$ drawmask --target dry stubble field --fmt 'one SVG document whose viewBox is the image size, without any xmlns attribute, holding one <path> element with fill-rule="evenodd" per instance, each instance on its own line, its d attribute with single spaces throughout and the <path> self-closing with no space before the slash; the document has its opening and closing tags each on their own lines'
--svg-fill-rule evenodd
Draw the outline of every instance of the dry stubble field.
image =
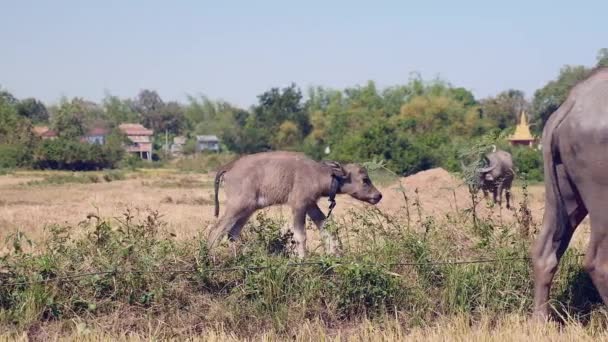
<svg viewBox="0 0 608 342">
<path fill-rule="evenodd" d="M 168 229 L 179 238 L 188 239 L 204 234 L 215 221 L 213 214 L 213 175 L 205 174 L 183 173 L 170 169 L 144 170 L 127 174 L 125 180 L 82 184 L 49 184 L 43 180 L 50 175 L 59 174 L 72 175 L 67 172 L 19 172 L 9 175 L 0 176 L 0 240 L 17 231 L 23 232 L 34 241 L 44 235 L 44 227 L 53 224 L 66 224 L 75 225 L 86 218 L 89 213 L 104 217 L 121 218 L 128 207 L 135 212 L 148 209 L 157 210 L 168 224 Z M 405 189 L 411 206 L 418 199 L 422 216 L 441 217 L 457 209 L 463 209 L 471 206 L 471 201 L 466 188 L 459 180 L 442 169 L 432 169 L 399 180 Z M 377 208 L 384 212 L 394 214 L 403 211 L 404 201 L 403 194 L 398 191 L 398 180 L 377 186 L 385 196 Z M 535 223 L 540 223 L 544 206 L 544 184 L 535 184 L 528 187 L 530 206 Z M 366 205 L 344 195 L 339 195 L 334 213 L 337 218 L 346 219 L 349 211 Z M 575 235 L 574 244 L 584 246 L 589 232 L 588 223 L 586 219 Z M 284 207 L 275 207 L 264 210 L 270 215 L 290 220 L 290 210 Z M 504 209 L 500 212 L 493 210 L 491 214 L 497 215 L 506 221 L 513 221 L 513 212 Z M 514 204 L 522 200 L 521 188 L 514 185 Z M 490 215 L 484 201 L 478 206 L 481 214 Z M 322 199 L 319 206 L 326 212 L 328 203 Z M 222 190 L 220 190 L 220 210 L 224 200 Z M 412 209 L 411 216 L 417 216 L 418 212 Z M 312 230 L 308 233 L 316 237 L 316 231 Z"/>
<path fill-rule="evenodd" d="M 35 243 L 45 238 L 45 227 L 55 224 L 76 225 L 90 214 L 106 218 L 110 217 L 120 220 L 128 207 L 134 213 L 146 209 L 157 210 L 168 224 L 167 229 L 179 239 L 194 239 L 203 234 L 214 221 L 212 175 L 180 172 L 168 169 L 131 171 L 122 180 L 104 181 L 101 174 L 96 177 L 99 182 L 82 184 L 73 183 L 55 184 L 47 181 L 50 176 L 70 174 L 50 172 L 18 172 L 0 177 L 0 241 L 18 231 L 22 232 Z M 592 336 L 579 324 L 573 323 L 561 328 L 554 325 L 540 326 L 528 322 L 524 316 L 506 316 L 500 320 L 482 321 L 472 326 L 466 317 L 454 317 L 442 319 L 431 325 L 408 330 L 389 322 L 378 325 L 370 321 L 331 331 L 317 327 L 314 323 L 306 322 L 295 336 L 296 340 L 338 339 L 370 340 L 374 339 L 387 340 L 399 339 L 449 341 L 471 341 L 478 340 L 515 341 L 546 338 L 550 340 L 595 340 L 599 335 Z M 405 189 L 413 217 L 441 217 L 455 210 L 461 210 L 470 206 L 470 200 L 467 189 L 460 185 L 460 181 L 442 169 L 433 169 L 399 180 Z M 378 186 L 385 195 L 378 207 L 382 212 L 394 214 L 404 210 L 404 195 L 396 190 L 398 181 Z M 536 226 L 542 217 L 544 187 L 540 184 L 528 186 L 529 204 Z M 335 211 L 336 219 L 348 221 L 349 209 L 366 206 L 345 196 L 338 196 L 338 205 Z M 512 212 L 505 210 L 489 210 L 483 202 L 478 208 L 480 215 L 497 215 L 499 220 L 511 221 L 515 219 Z M 573 244 L 583 247 L 586 243 L 590 226 L 585 222 L 576 233 Z M 217 332 L 207 332 L 203 338 L 210 340 L 228 340 L 238 338 L 219 328 Z M 89 331 L 85 334 L 67 335 L 68 338 L 106 339 L 103 331 Z M 289 211 L 284 208 L 266 209 L 270 216 L 278 216 L 289 219 Z M 314 248 L 319 242 L 317 231 L 310 229 L 310 248 Z M 133 336 L 126 330 L 123 336 L 113 336 L 128 340 L 148 337 L 139 335 Z M 514 203 L 522 200 L 521 187 L 514 187 Z M 279 339 L 271 332 L 255 337 L 269 340 Z M 327 211 L 326 201 L 320 203 L 322 210 Z"/>
</svg>

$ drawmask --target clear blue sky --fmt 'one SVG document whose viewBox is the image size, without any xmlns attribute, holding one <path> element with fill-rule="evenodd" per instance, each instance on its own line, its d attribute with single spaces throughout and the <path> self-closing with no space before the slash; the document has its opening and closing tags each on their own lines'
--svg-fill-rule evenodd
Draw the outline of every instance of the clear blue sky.
<svg viewBox="0 0 608 342">
<path fill-rule="evenodd" d="M 411 72 L 419 71 L 426 80 L 438 76 L 454 84 L 472 90 L 477 97 L 492 95 L 507 88 L 522 89 L 530 98 L 534 91 L 556 76 L 564 64 L 594 65 L 597 50 L 608 45 L 608 1 L 486 0 L 420 1 L 317 1 L 253 1 L 152 1 L 0 0 L 0 85 L 20 98 L 34 96 L 48 103 L 56 102 L 62 96 L 80 96 L 96 101 L 103 98 L 105 91 L 124 97 L 133 97 L 143 88 L 156 89 L 164 99 L 184 101 L 186 94 L 205 94 L 214 99 L 220 98 L 242 106 L 248 106 L 256 102 L 256 96 L 273 86 L 284 86 L 293 81 L 304 89 L 313 84 L 341 89 L 374 80 L 381 87 L 407 82 Z"/>
</svg>

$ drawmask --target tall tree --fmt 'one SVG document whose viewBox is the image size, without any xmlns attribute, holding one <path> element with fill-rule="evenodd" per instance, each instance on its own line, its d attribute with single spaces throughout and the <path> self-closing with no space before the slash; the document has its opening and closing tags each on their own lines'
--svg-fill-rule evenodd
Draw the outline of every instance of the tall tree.
<svg viewBox="0 0 608 342">
<path fill-rule="evenodd" d="M 45 105 L 40 101 L 36 99 L 32 98 L 28 98 L 18 102 L 16 106 L 17 111 L 20 116 L 27 118 L 34 123 L 48 122 L 49 118 L 49 113 Z"/>
<path fill-rule="evenodd" d="M 603 48 L 599 50 L 597 54 L 597 66 L 604 67 L 608 67 L 608 48 Z"/>
<path fill-rule="evenodd" d="M 560 70 L 560 74 L 556 79 L 549 82 L 542 88 L 535 92 L 532 106 L 534 113 L 536 113 L 534 120 L 536 124 L 533 128 L 536 132 L 540 132 L 549 117 L 565 100 L 571 88 L 577 83 L 584 79 L 589 75 L 590 69 L 584 66 L 565 66 Z"/>
<path fill-rule="evenodd" d="M 29 120 L 19 116 L 15 107 L 15 102 L 11 100 L 12 96 L 10 93 L 6 92 L 5 95 L 0 97 L 0 144 L 21 144 L 29 142 L 32 138 L 31 127 Z"/>
<path fill-rule="evenodd" d="M 303 104 L 301 90 L 293 84 L 283 89 L 273 88 L 258 96 L 258 104 L 253 109 L 253 114 L 248 120 L 245 132 L 257 137 L 260 141 L 256 145 L 256 149 L 285 148 L 295 148 L 295 144 L 300 143 L 303 137 L 309 134 L 311 127 L 308 115 Z M 285 126 L 282 133 L 279 132 L 281 125 L 286 122 L 292 122 L 297 128 L 298 134 L 297 143 L 293 139 L 293 135 L 289 133 L 289 141 L 293 142 L 292 146 L 277 145 L 278 140 L 287 141 L 282 138 L 277 140 L 276 136 L 292 130 L 289 124 Z"/>
<path fill-rule="evenodd" d="M 510 89 L 500 93 L 495 97 L 488 98 L 481 101 L 481 106 L 482 116 L 493 121 L 497 128 L 501 130 L 512 127 L 516 124 L 522 110 L 528 110 L 530 105 L 526 99 L 524 92 L 519 90 Z"/>
<path fill-rule="evenodd" d="M 118 125 L 122 123 L 132 122 L 139 122 L 141 118 L 137 112 L 132 109 L 132 104 L 125 100 L 120 99 L 119 97 L 107 94 L 103 100 L 102 104 L 107 120 L 114 126 Z"/>
<path fill-rule="evenodd" d="M 144 89 L 138 94 L 133 104 L 134 104 L 136 111 L 145 116 L 151 113 L 158 112 L 162 110 L 164 106 L 164 103 L 160 96 L 157 92 L 152 90 Z"/>
<path fill-rule="evenodd" d="M 66 99 L 62 99 L 56 113 L 53 117 L 52 124 L 53 128 L 57 131 L 58 136 L 66 139 L 75 140 L 84 135 L 86 131 L 87 122 L 86 121 L 86 109 L 83 105 L 83 102 L 77 99 L 73 99 L 69 101 Z"/>
<path fill-rule="evenodd" d="M 142 90 L 133 103 L 135 111 L 141 114 L 143 124 L 147 127 L 153 129 L 156 133 L 160 133 L 166 131 L 173 134 L 179 134 L 186 126 L 186 121 L 182 107 L 176 102 L 170 102 L 165 104 L 156 91 L 146 90 Z"/>
<path fill-rule="evenodd" d="M 9 91 L 1 89 L 3 88 L 1 86 L 0 89 L 0 101 L 4 102 L 4 103 L 12 106 L 16 105 L 18 101 Z"/>
</svg>

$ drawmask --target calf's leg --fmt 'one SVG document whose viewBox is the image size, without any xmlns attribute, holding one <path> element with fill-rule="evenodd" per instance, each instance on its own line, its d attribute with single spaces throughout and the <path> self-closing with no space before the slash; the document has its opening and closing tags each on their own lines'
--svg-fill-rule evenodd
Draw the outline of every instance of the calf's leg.
<svg viewBox="0 0 608 342">
<path fill-rule="evenodd" d="M 247 221 L 255 209 L 244 206 L 234 207 L 230 206 L 227 207 L 225 212 L 209 233 L 207 241 L 208 249 L 213 248 L 216 242 L 217 242 L 226 235 L 229 234 L 231 239 L 237 238 L 243 226 Z"/>
<path fill-rule="evenodd" d="M 330 232 L 324 228 L 326 217 L 320 209 L 317 204 L 312 204 L 314 205 L 309 206 L 307 212 L 308 215 L 317 227 L 324 242 L 327 250 L 330 254 L 336 255 L 340 253 L 340 248 L 338 240 L 334 232 Z"/>
<path fill-rule="evenodd" d="M 231 240 L 235 240 L 239 237 L 242 230 L 242 229 L 249 219 L 255 210 L 251 209 L 247 209 L 242 211 L 238 214 L 238 218 L 234 224 L 229 229 L 228 233 L 229 237 Z"/>
<path fill-rule="evenodd" d="M 293 227 L 294 238 L 296 245 L 296 250 L 298 254 L 298 257 L 302 259 L 306 256 L 306 233 L 305 222 L 307 210 L 306 206 L 293 206 L 292 210 L 294 222 Z"/>
</svg>

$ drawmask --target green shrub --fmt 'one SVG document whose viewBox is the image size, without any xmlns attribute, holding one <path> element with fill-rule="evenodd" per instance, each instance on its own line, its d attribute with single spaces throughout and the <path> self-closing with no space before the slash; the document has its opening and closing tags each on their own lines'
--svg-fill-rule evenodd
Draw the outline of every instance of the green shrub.
<svg viewBox="0 0 608 342">
<path fill-rule="evenodd" d="M 381 267 L 373 264 L 361 263 L 354 263 L 341 266 L 335 268 L 335 273 L 330 282 L 329 291 L 337 302 L 338 314 L 342 317 L 350 317 L 364 315 L 369 316 L 373 316 L 380 313 L 392 312 L 398 304 L 407 296 L 405 290 L 399 282 L 396 276 L 389 273 Z"/>
<path fill-rule="evenodd" d="M 114 168 L 122 157 L 122 147 L 113 144 L 99 145 L 86 143 L 61 138 L 41 141 L 34 154 L 34 166 L 43 169 L 62 169 L 78 171 L 91 170 L 97 170 L 105 168 Z"/>
<path fill-rule="evenodd" d="M 516 147 L 512 149 L 513 161 L 519 175 L 523 177 L 525 175 L 526 179 L 530 181 L 543 181 L 543 163 L 542 152 L 536 149 L 525 147 Z"/>
<path fill-rule="evenodd" d="M 14 145 L 0 144 L 0 168 L 12 168 L 23 167 L 29 165 L 31 159 L 31 154 L 29 150 L 23 145 Z"/>
</svg>

